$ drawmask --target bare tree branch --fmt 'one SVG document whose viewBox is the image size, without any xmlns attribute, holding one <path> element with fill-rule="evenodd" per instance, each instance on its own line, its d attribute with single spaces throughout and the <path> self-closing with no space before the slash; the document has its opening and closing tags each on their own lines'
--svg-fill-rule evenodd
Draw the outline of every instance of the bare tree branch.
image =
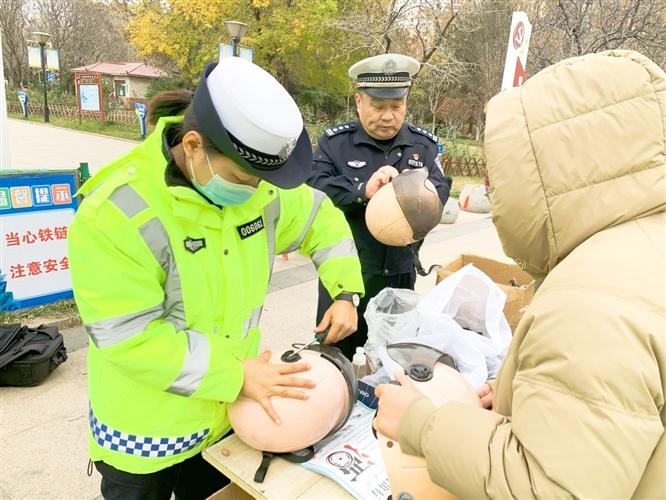
<svg viewBox="0 0 666 500">
<path fill-rule="evenodd" d="M 13 87 L 18 87 L 23 80 L 24 68 L 27 64 L 27 45 L 25 39 L 25 33 L 27 24 L 25 11 L 26 9 L 24 0 L 0 0 L 0 29 L 3 39 L 2 55 L 5 65 L 5 75 Z"/>
</svg>

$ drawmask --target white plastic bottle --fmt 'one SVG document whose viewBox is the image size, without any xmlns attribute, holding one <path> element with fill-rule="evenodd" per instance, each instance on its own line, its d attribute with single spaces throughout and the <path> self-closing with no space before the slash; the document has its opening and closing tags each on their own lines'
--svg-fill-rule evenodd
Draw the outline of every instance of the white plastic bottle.
<svg viewBox="0 0 666 500">
<path fill-rule="evenodd" d="M 369 374 L 368 366 L 364 348 L 359 346 L 360 347 L 356 347 L 356 351 L 352 358 L 352 367 L 357 379 L 359 379 Z"/>
</svg>

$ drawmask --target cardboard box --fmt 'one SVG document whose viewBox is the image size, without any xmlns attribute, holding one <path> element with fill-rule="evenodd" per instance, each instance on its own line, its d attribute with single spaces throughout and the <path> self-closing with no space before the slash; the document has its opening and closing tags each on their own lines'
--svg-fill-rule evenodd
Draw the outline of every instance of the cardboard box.
<svg viewBox="0 0 666 500">
<path fill-rule="evenodd" d="M 207 500 L 252 500 L 255 498 L 246 492 L 235 483 L 233 482 L 219 490 L 215 493 L 207 498 Z"/>
<path fill-rule="evenodd" d="M 469 254 L 463 254 L 445 266 L 437 275 L 437 283 L 471 263 L 488 276 L 506 293 L 507 297 L 504 309 L 504 313 L 513 332 L 521 317 L 525 308 L 531 301 L 534 295 L 535 289 L 534 279 L 517 265 L 498 261 L 490 258 Z"/>
</svg>

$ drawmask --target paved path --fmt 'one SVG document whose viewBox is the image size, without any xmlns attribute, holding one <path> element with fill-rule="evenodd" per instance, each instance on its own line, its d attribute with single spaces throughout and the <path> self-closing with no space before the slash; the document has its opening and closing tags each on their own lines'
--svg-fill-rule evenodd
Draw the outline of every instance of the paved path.
<svg viewBox="0 0 666 500">
<path fill-rule="evenodd" d="M 75 131 L 59 127 L 13 119 L 9 119 L 10 165 L 2 168 L 19 169 L 62 169 L 77 168 L 81 162 L 88 162 L 92 174 L 111 161 L 132 149 L 138 142 L 95 134 Z"/>
</svg>

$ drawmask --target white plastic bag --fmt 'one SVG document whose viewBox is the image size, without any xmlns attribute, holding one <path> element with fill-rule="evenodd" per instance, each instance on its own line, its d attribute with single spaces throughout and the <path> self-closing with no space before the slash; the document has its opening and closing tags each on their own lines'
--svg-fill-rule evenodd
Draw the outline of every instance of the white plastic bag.
<svg viewBox="0 0 666 500">
<path fill-rule="evenodd" d="M 365 345 L 365 353 L 372 367 L 377 369 L 379 359 L 377 355 L 377 349 L 381 346 L 399 341 L 404 338 L 416 336 L 419 326 L 417 306 L 421 295 L 413 290 L 403 289 L 386 288 L 369 301 L 364 316 L 368 326 L 368 340 Z"/>
<path fill-rule="evenodd" d="M 387 354 L 384 346 L 398 342 L 413 342 L 431 346 L 451 355 L 460 371 L 474 387 L 478 388 L 488 379 L 495 376 L 505 355 L 511 339 L 511 332 L 503 311 L 506 295 L 490 278 L 470 264 L 445 279 L 422 297 L 410 290 L 386 288 L 369 302 L 365 315 L 368 326 L 368 340 L 365 347 L 366 353 L 374 366 L 378 366 L 378 360 L 389 374 L 393 375 L 398 366 Z"/>
<path fill-rule="evenodd" d="M 463 330 L 467 344 L 473 346 L 485 356 L 489 379 L 495 376 L 505 356 L 511 340 L 511 331 L 503 311 L 506 300 L 506 294 L 485 274 L 472 264 L 469 264 L 442 281 L 421 299 L 417 308 L 421 316 L 435 322 L 443 321 L 443 317 L 452 318 Z"/>
</svg>

